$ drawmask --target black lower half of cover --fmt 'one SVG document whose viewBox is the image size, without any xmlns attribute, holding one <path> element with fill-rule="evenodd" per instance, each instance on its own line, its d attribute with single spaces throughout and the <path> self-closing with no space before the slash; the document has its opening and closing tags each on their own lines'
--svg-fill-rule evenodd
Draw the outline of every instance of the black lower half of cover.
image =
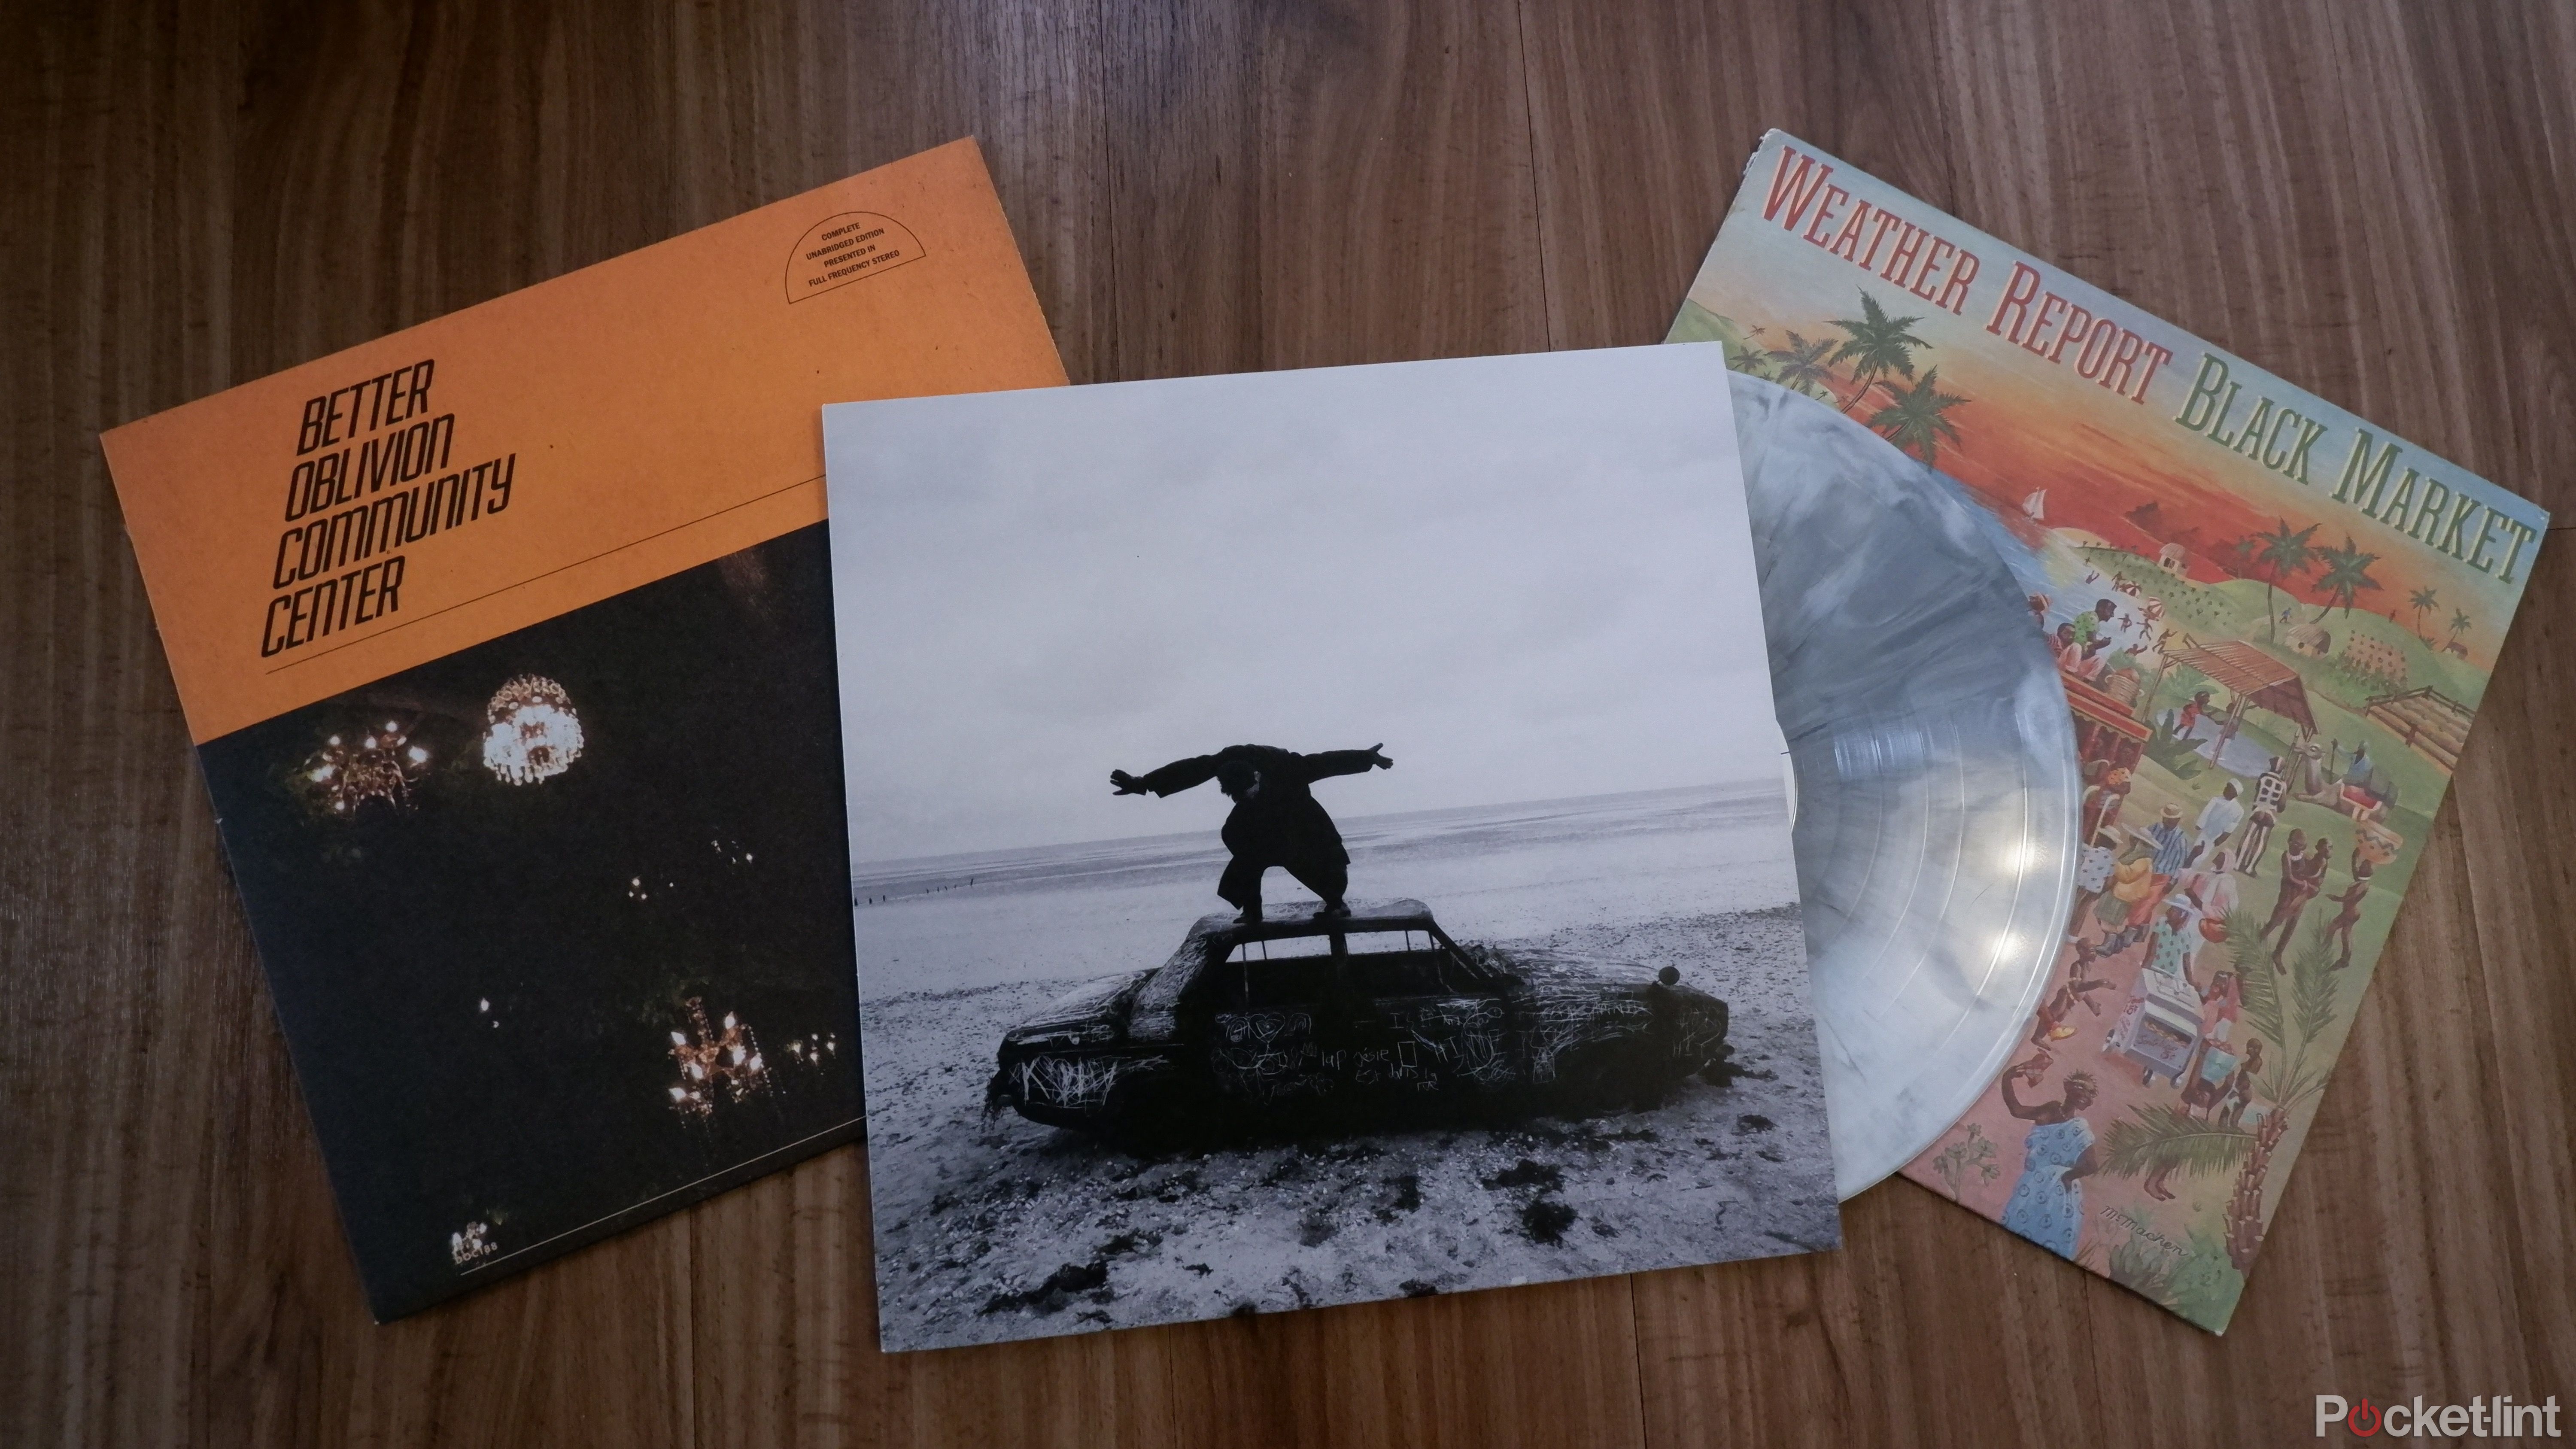
<svg viewBox="0 0 2576 1449">
<path fill-rule="evenodd" d="M 818 524 L 244 729 L 201 747 L 210 792 L 375 1316 L 394 1318 L 858 1136 L 861 1118 L 848 877 L 826 536 Z"/>
</svg>

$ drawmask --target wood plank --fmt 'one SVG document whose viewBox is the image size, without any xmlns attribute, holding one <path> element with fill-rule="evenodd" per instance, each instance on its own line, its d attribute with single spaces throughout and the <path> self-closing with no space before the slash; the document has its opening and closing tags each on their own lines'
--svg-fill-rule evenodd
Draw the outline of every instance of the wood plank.
<svg viewBox="0 0 2576 1449">
<path fill-rule="evenodd" d="M 2567 92 L 2534 89 L 2549 67 L 2499 64 L 2538 45 L 2568 57 L 2566 14 L 2490 7 L 2466 31 L 2394 10 L 2316 5 L 2227 14 L 2031 5 L 1716 14 L 1692 5 L 1609 7 L 1525 0 L 1552 335 L 1579 346 L 1659 337 L 1762 127 L 1778 125 L 2538 499 L 2567 507 L 2563 365 L 2508 366 L 2519 330 L 2477 324 L 2508 297 L 2565 296 L 2570 224 L 2566 155 L 2543 141 L 2567 133 Z M 2184 1412 L 2190 1441 L 2265 1442 L 2308 1431 L 2309 1392 L 2460 1398 L 2567 1377 L 2568 1129 L 2576 1072 L 2540 1022 L 2576 1022 L 2565 945 L 2536 924 L 2567 867 L 2532 845 L 2568 828 L 2561 719 L 2576 693 L 2541 667 L 2558 630 L 2547 604 L 2575 568 L 2547 552 L 2487 708 L 2235 1327 L 2223 1342 L 2045 1257 L 1907 1183 L 1887 1184 L 1848 1207 L 1842 1255 L 1640 1277 L 1637 1286 L 1649 1427 L 1655 1443 L 1700 1443 L 1716 1425 L 1757 1442 L 2128 1441 Z"/>
<path fill-rule="evenodd" d="M 2576 961 L 2554 907 L 2576 895 L 2576 747 L 2566 733 L 2570 529 L 2552 537 L 2382 971 L 2232 1333 L 2217 1341 L 1903 1183 L 1852 1204 L 1841 1254 L 973 1350 L 891 1357 L 875 1351 L 863 1159 L 847 1149 L 390 1328 L 369 1325 L 92 438 L 99 429 L 951 138 L 977 134 L 1078 381 L 1654 341 L 1764 126 L 1781 125 L 2540 501 L 2576 513 L 2567 363 L 2576 342 L 2576 20 L 2566 6 L 1859 4 L 1846 7 L 1417 3 L 629 6 L 237 7 L 117 0 L 15 16 L 0 56 L 0 457 L 0 1016 L 16 1035 L 0 1061 L 0 1443 L 1152 1443 L 2253 1442 L 2305 1435 L 2308 1394 L 2549 1394 L 2576 1380 Z"/>
<path fill-rule="evenodd" d="M 1107 275 L 1114 376 L 1133 378 L 1538 350 L 1547 344 L 1541 308 L 1529 284 L 1538 275 L 1525 96 L 1515 19 L 1507 8 L 1428 0 L 1404 6 L 1217 7 L 1176 2 L 1122 10 L 1103 36 L 1110 61 L 1107 176 L 1117 226 Z"/>
</svg>

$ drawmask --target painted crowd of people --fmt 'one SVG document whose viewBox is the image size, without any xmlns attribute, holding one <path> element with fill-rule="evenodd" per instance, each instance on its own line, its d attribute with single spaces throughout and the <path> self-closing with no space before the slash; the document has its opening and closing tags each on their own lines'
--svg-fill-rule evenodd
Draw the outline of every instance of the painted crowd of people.
<svg viewBox="0 0 2576 1449">
<path fill-rule="evenodd" d="M 2033 1124 L 2025 1142 L 2024 1169 L 2005 1208 L 2004 1225 L 2068 1257 L 2074 1256 L 2081 1219 L 2082 1179 L 2099 1169 L 2094 1130 L 2086 1116 L 2102 1090 L 2093 1071 L 2068 1072 L 2053 1100 L 2031 1101 L 2022 1094 L 2040 1086 L 2085 1012 L 2102 1025 L 2101 1054 L 2138 1061 L 2150 1086 L 2163 1076 L 2178 1111 L 2222 1126 L 2237 1127 L 2254 1109 L 2266 1043 L 2239 1035 L 2245 988 L 2235 965 L 2248 955 L 2240 949 L 2206 970 L 2201 953 L 2248 927 L 2247 884 L 2271 874 L 2275 887 L 2269 910 L 2254 931 L 2277 978 L 2314 907 L 2333 906 L 2312 937 L 2334 951 L 2331 969 L 2346 969 L 2376 866 L 2360 821 L 2346 854 L 2347 888 L 2327 894 L 2338 845 L 2326 832 L 2290 828 L 2275 854 L 2273 841 L 2292 793 L 2292 773 L 2278 755 L 2250 782 L 2228 777 L 2191 817 L 2182 804 L 2164 804 L 2144 827 L 2121 823 L 2135 779 L 2133 768 L 2097 761 L 2088 767 L 2081 811 L 2076 897 L 2066 936 L 2065 972 L 2042 999 L 2029 1035 L 2030 1053 L 2007 1070 L 1997 1088 L 2008 1113 Z M 2169 715 L 2162 726 L 2178 741 L 2190 741 L 2208 707 L 2203 694 Z M 2169 1167 L 2148 1172 L 2140 1186 L 2149 1197 L 2170 1200 Z M 2366 749 L 2356 749 L 2352 772 L 2370 779 Z M 2147 1023 L 2151 1000 L 2166 1004 L 2161 1026 Z M 2108 1010 L 2100 997 L 2116 992 L 2125 974 L 2127 994 Z M 2146 1037 L 2162 1029 L 2161 1052 L 2150 1050 Z M 2172 1022 L 2195 1028 L 2186 1047 Z"/>
</svg>

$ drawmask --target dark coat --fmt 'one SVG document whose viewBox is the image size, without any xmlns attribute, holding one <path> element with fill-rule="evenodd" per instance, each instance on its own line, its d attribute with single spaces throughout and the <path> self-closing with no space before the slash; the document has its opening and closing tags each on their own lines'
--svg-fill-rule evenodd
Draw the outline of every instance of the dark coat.
<svg viewBox="0 0 2576 1449">
<path fill-rule="evenodd" d="M 1232 854 L 1250 863 L 1281 866 L 1318 861 L 1347 864 L 1349 858 L 1335 824 L 1308 788 L 1316 779 L 1366 772 L 1373 765 L 1372 750 L 1344 750 L 1305 755 L 1269 746 L 1235 745 L 1212 754 L 1175 761 L 1136 779 L 1137 787 L 1165 797 L 1214 779 L 1223 765 L 1240 764 L 1259 772 L 1260 788 L 1252 797 L 1238 801 L 1223 826 L 1222 839 Z"/>
</svg>

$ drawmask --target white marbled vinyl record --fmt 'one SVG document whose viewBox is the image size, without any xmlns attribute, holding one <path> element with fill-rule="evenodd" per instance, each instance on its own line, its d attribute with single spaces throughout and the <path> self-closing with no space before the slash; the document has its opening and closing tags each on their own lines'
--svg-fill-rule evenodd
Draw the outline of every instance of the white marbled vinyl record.
<svg viewBox="0 0 2576 1449">
<path fill-rule="evenodd" d="M 2053 660 L 2006 565 L 1952 485 L 1833 407 L 1738 373 L 1731 377 L 1778 710 L 1797 778 L 1795 845 L 1838 1188 L 1845 1199 L 1883 1179 L 1937 1140 L 1998 1074 L 2043 993 L 2073 895 L 2078 768 L 2069 712 Z"/>
</svg>

